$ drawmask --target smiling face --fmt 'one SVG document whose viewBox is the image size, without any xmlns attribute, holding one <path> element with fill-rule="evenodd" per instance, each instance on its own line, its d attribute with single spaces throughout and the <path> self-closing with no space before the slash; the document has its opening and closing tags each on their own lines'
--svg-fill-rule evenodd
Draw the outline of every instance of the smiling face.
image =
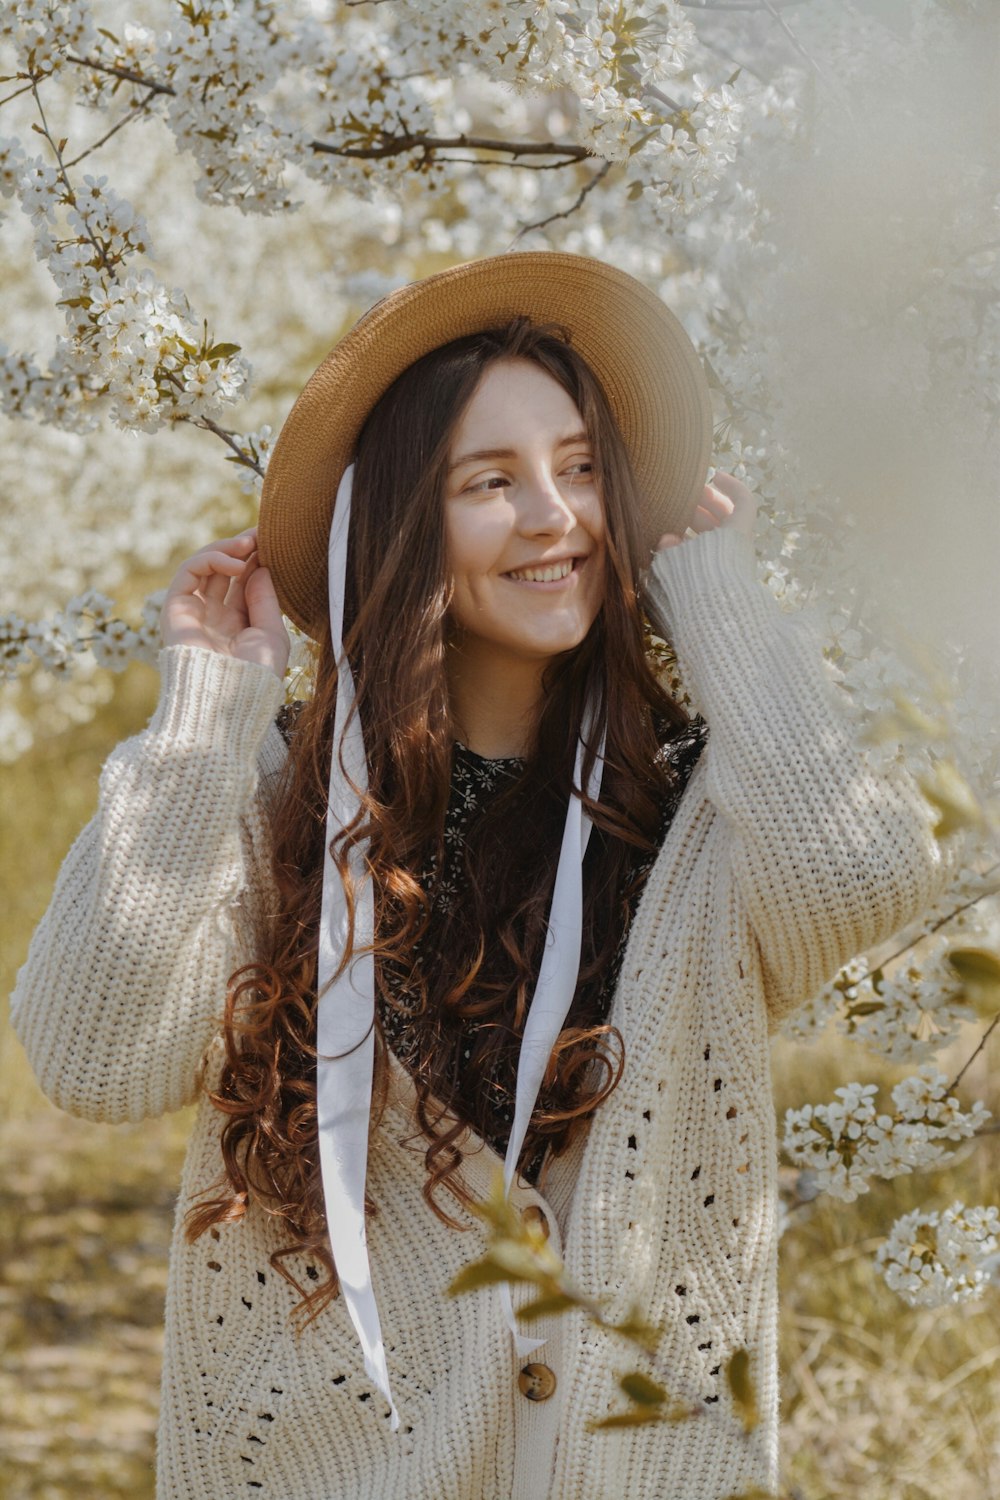
<svg viewBox="0 0 1000 1500">
<path fill-rule="evenodd" d="M 446 560 L 454 583 L 449 615 L 465 647 L 482 667 L 533 663 L 539 666 L 583 642 L 604 600 L 605 552 L 603 510 L 597 485 L 593 449 L 576 404 L 564 388 L 533 361 L 518 358 L 499 360 L 487 367 L 454 432 L 445 489 Z"/>
</svg>

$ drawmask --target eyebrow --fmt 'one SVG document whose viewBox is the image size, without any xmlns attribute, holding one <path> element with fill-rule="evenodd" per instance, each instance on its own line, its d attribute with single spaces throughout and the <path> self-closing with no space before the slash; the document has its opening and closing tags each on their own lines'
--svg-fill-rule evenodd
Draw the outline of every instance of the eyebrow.
<svg viewBox="0 0 1000 1500">
<path fill-rule="evenodd" d="M 486 459 L 509 458 L 516 457 L 516 450 L 509 448 L 490 448 L 467 453 L 461 456 L 448 466 L 448 474 L 467 463 Z M 556 445 L 556 450 L 578 443 L 591 445 L 591 439 L 586 431 L 580 430 L 559 439 Z"/>
</svg>

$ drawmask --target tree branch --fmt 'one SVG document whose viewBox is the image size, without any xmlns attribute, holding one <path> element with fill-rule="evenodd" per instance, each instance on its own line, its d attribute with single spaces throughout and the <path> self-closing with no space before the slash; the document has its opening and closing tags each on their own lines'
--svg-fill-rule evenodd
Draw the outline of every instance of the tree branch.
<svg viewBox="0 0 1000 1500">
<path fill-rule="evenodd" d="M 873 973 L 884 968 L 906 953 L 925 937 L 931 935 L 959 915 L 988 897 L 998 894 L 1000 886 L 994 886 L 983 891 L 947 913 L 923 932 L 888 956 L 877 965 L 876 971 L 870 970 L 850 985 L 851 990 L 872 978 Z M 1000 860 L 988 868 L 983 874 L 987 877 L 1000 870 Z"/>
<path fill-rule="evenodd" d="M 569 208 L 551 215 L 544 219 L 522 227 L 507 247 L 508 251 L 512 249 L 524 235 L 534 230 L 544 228 L 559 219 L 567 218 L 579 208 L 596 185 L 606 176 L 612 165 L 611 160 L 605 160 L 584 185 L 573 203 Z"/>
<path fill-rule="evenodd" d="M 983 1050 L 990 1037 L 1000 1022 L 1000 1013 L 990 1023 L 986 1029 L 977 1046 L 948 1087 L 948 1093 L 953 1092 L 975 1059 Z"/>
<path fill-rule="evenodd" d="M 127 114 L 102 137 L 87 148 L 71 161 L 66 164 L 67 168 L 75 166 L 86 157 L 103 145 L 118 131 L 138 115 L 145 112 L 149 103 L 155 95 L 155 90 L 150 89 L 145 98 Z"/>
<path fill-rule="evenodd" d="M 798 39 L 776 6 L 773 0 L 762 0 L 763 7 L 776 22 L 800 57 L 807 63 L 824 82 L 829 82 L 824 71 Z"/>
<path fill-rule="evenodd" d="M 151 89 L 154 94 L 169 94 L 171 99 L 176 99 L 178 91 L 167 83 L 154 83 L 151 78 L 146 78 L 132 68 L 124 68 L 115 63 L 103 63 L 92 57 L 74 57 L 70 51 L 66 53 L 66 62 L 76 63 L 79 68 L 93 68 L 96 73 L 109 73 L 112 78 L 121 78 L 127 83 L 137 83 L 140 88 Z"/>
<path fill-rule="evenodd" d="M 559 156 L 565 160 L 551 165 L 562 165 L 591 158 L 594 154 L 588 147 L 570 142 L 542 141 L 514 141 L 463 134 L 443 137 L 405 132 L 394 135 L 383 131 L 381 144 L 370 146 L 343 146 L 315 139 L 308 144 L 315 154 L 329 154 L 349 159 L 370 160 L 385 159 L 419 149 L 429 156 L 438 151 L 453 149 L 493 151 L 516 159 L 530 155 Z M 133 69 L 104 63 L 93 59 L 67 55 L 67 61 L 105 73 L 149 90 L 153 93 L 176 97 L 176 90 L 170 85 L 151 80 Z"/>
<path fill-rule="evenodd" d="M 264 470 L 260 463 L 249 457 L 236 441 L 233 433 L 222 427 L 206 416 L 194 417 L 182 414 L 175 419 L 212 432 L 217 436 L 221 438 L 237 457 L 242 466 L 252 469 L 262 478 L 264 474 Z"/>
<path fill-rule="evenodd" d="M 21 87 L 15 90 L 5 98 L 0 101 L 0 108 L 22 94 L 31 90 L 34 83 L 34 78 Z"/>
<path fill-rule="evenodd" d="M 42 131 L 52 150 L 57 162 L 58 174 L 72 203 L 78 210 L 84 226 L 85 237 L 96 253 L 103 269 L 113 278 L 115 277 L 114 267 L 108 262 L 105 250 L 90 228 L 85 211 L 80 210 L 63 161 L 59 144 L 51 134 L 40 98 L 36 80 L 32 80 L 31 89 L 42 124 Z"/>
<path fill-rule="evenodd" d="M 449 137 L 405 133 L 393 136 L 383 132 L 383 143 L 377 146 L 359 147 L 340 146 L 321 141 L 310 141 L 310 148 L 318 154 L 329 154 L 350 159 L 383 159 L 418 149 L 430 154 L 440 150 L 457 149 L 484 150 L 507 154 L 516 158 L 526 155 L 555 155 L 565 157 L 566 163 L 585 160 L 594 155 L 588 147 L 568 142 L 505 141 L 500 139 L 462 134 Z"/>
</svg>

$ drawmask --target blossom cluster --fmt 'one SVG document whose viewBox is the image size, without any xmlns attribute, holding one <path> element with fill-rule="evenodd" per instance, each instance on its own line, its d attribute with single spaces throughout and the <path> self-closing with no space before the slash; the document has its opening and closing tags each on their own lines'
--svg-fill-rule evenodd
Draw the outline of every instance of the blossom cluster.
<svg viewBox="0 0 1000 1500">
<path fill-rule="evenodd" d="M 168 291 L 148 269 L 125 269 L 127 260 L 149 249 L 149 234 L 144 218 L 108 184 L 108 177 L 86 174 L 75 188 L 64 168 L 47 165 L 40 156 L 29 158 L 18 139 L 0 139 L 1 189 L 6 196 L 16 196 L 34 226 L 35 255 L 46 264 L 57 286 L 69 333 L 58 341 L 49 370 L 44 376 L 31 361 L 0 346 L 0 399 L 7 414 L 34 417 L 80 432 L 97 424 L 102 407 L 117 425 L 153 431 L 172 418 L 213 416 L 238 399 L 251 371 L 236 345 L 215 344 L 199 329 L 183 291 Z"/>
<path fill-rule="evenodd" d="M 22 668 L 39 665 L 54 675 L 67 675 L 72 669 L 75 659 L 87 651 L 97 665 L 115 671 L 122 671 L 131 660 L 154 661 L 159 645 L 159 616 L 164 591 L 151 595 L 142 606 L 140 623 L 133 627 L 120 618 L 111 599 L 95 590 L 89 590 L 69 601 L 64 610 L 44 622 L 27 622 L 14 612 L 0 617 L 0 676 L 14 677 Z"/>
<path fill-rule="evenodd" d="M 848 1203 L 869 1190 L 871 1177 L 888 1179 L 933 1165 L 947 1154 L 948 1144 L 972 1137 L 991 1115 L 979 1100 L 964 1112 L 957 1097 L 948 1094 L 947 1078 L 932 1065 L 925 1065 L 918 1073 L 901 1081 L 892 1089 L 893 1112 L 880 1112 L 876 1105 L 877 1085 L 852 1083 L 835 1090 L 835 1101 L 786 1111 L 782 1146 L 792 1163 L 812 1173 L 820 1189 Z"/>
<path fill-rule="evenodd" d="M 580 5 L 558 0 L 543 6 L 524 0 L 500 6 L 489 0 L 475 0 L 462 8 L 461 34 L 470 54 L 491 76 L 509 81 L 520 89 L 559 91 L 576 100 L 577 112 L 570 119 L 574 140 L 603 160 L 622 164 L 627 170 L 630 199 L 641 199 L 667 222 L 709 199 L 736 157 L 743 124 L 745 84 L 738 90 L 732 78 L 697 71 L 698 62 L 709 63 L 690 17 L 676 0 L 655 0 L 640 10 L 621 5 L 617 0 L 590 0 Z M 434 0 L 420 9 L 428 34 L 424 45 L 438 52 L 448 36 L 455 37 L 456 8 L 451 0 Z"/>
<path fill-rule="evenodd" d="M 947 960 L 951 942 L 940 935 L 935 941 L 920 945 L 919 957 L 911 950 L 903 963 L 895 965 L 887 972 L 878 967 L 845 991 L 835 1029 L 895 1062 L 924 1062 L 956 1038 L 962 1026 L 977 1019 L 974 1009 L 966 1002 L 963 988 Z"/>
<path fill-rule="evenodd" d="M 969 1207 L 957 1201 L 943 1211 L 913 1211 L 897 1220 L 875 1258 L 888 1286 L 912 1306 L 923 1305 L 936 1307 L 977 1298 L 991 1282 L 996 1282 L 1000 1268 L 1000 1211 L 995 1207 Z"/>
</svg>

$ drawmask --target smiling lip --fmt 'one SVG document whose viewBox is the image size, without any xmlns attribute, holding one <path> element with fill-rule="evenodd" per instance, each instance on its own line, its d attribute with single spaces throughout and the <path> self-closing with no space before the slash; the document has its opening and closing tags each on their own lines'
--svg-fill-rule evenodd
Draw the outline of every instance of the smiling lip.
<svg viewBox="0 0 1000 1500">
<path fill-rule="evenodd" d="M 533 564 L 527 564 L 520 568 L 506 572 L 502 576 L 512 582 L 537 588 L 554 589 L 568 584 L 586 561 L 586 556 L 574 555 L 567 557 L 546 559 Z M 527 578 L 519 575 L 527 573 L 541 573 L 558 569 L 557 576 L 549 578 Z M 569 563 L 569 569 L 563 571 Z"/>
</svg>

